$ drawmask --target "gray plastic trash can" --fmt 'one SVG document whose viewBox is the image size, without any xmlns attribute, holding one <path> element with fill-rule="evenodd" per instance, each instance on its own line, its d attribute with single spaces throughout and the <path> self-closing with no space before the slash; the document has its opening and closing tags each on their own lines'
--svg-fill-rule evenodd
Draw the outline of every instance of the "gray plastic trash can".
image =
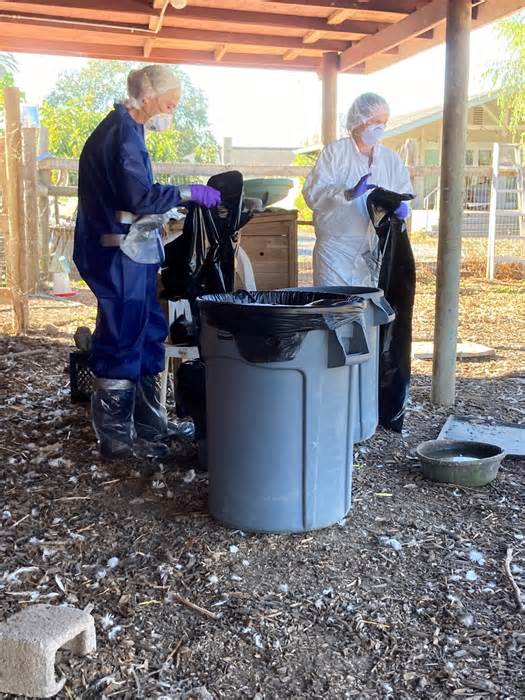
<svg viewBox="0 0 525 700">
<path fill-rule="evenodd" d="M 378 425 L 379 360 L 379 348 L 380 326 L 389 323 L 394 320 L 395 315 L 393 309 L 384 297 L 384 293 L 381 289 L 370 287 L 309 287 L 293 288 L 297 291 L 307 292 L 341 294 L 348 296 L 356 295 L 366 300 L 366 307 L 364 315 L 367 339 L 370 352 L 370 359 L 363 363 L 354 366 L 351 380 L 352 406 L 355 415 L 352 421 L 354 433 L 354 442 L 358 443 L 368 439 L 374 435 Z"/>
<path fill-rule="evenodd" d="M 209 479 L 209 507 L 211 515 L 229 527 L 258 532 L 300 532 L 329 526 L 339 521 L 350 510 L 353 456 L 353 416 L 350 395 L 351 376 L 353 364 L 367 361 L 369 354 L 362 318 L 364 303 L 358 301 L 334 311 L 329 324 L 341 322 L 346 308 L 353 320 L 333 329 L 299 331 L 292 326 L 287 328 L 288 318 L 309 323 L 311 313 L 325 313 L 320 307 L 274 306 L 253 303 L 244 306 L 221 304 L 221 315 L 241 312 L 242 318 L 225 325 L 214 316 L 218 302 L 206 297 L 199 301 L 201 325 L 201 352 L 206 368 L 207 448 Z M 288 336 L 284 338 L 268 334 L 267 318 L 278 307 L 281 323 Z M 302 295 L 294 293 L 296 303 Z"/>
</svg>

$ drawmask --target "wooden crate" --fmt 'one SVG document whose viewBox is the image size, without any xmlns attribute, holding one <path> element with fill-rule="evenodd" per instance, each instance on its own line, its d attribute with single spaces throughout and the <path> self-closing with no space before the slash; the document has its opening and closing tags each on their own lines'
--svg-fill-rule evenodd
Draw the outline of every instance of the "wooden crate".
<svg viewBox="0 0 525 700">
<path fill-rule="evenodd" d="M 282 210 L 258 212 L 247 225 L 241 229 L 241 237 L 240 244 L 250 258 L 254 271 L 257 289 L 264 290 L 298 286 L 297 228 L 297 210 Z M 170 223 L 170 232 L 182 231 L 183 221 Z"/>
<path fill-rule="evenodd" d="M 297 286 L 298 276 L 297 243 L 297 211 L 281 210 L 256 213 L 253 218 L 241 231 L 241 245 L 250 258 L 254 271 L 257 287 L 261 290 Z"/>
</svg>

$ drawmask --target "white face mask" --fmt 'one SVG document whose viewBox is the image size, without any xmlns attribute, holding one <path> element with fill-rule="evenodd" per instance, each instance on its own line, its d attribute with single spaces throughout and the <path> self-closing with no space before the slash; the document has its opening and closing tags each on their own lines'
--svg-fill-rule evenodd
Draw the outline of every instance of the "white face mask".
<svg viewBox="0 0 525 700">
<path fill-rule="evenodd" d="M 361 138 L 364 143 L 370 146 L 376 145 L 383 137 L 385 129 L 385 125 L 381 124 L 371 125 L 366 127 L 361 134 Z"/>
<path fill-rule="evenodd" d="M 164 131 L 170 127 L 172 123 L 173 118 L 173 114 L 164 113 L 160 113 L 151 117 L 145 122 L 144 127 L 146 131 L 160 132 Z"/>
</svg>

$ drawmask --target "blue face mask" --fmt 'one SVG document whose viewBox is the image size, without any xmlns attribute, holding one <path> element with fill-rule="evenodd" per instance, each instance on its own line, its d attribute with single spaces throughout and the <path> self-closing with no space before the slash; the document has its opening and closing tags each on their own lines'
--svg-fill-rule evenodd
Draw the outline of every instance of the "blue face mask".
<svg viewBox="0 0 525 700">
<path fill-rule="evenodd" d="M 164 113 L 160 113 L 151 117 L 145 122 L 144 127 L 146 131 L 160 132 L 164 131 L 170 127 L 172 123 L 173 118 L 173 114 Z"/>
<path fill-rule="evenodd" d="M 385 129 L 385 125 L 381 124 L 377 124 L 375 125 L 371 125 L 366 127 L 361 134 L 361 138 L 364 143 L 370 146 L 376 145 L 383 137 Z"/>
</svg>

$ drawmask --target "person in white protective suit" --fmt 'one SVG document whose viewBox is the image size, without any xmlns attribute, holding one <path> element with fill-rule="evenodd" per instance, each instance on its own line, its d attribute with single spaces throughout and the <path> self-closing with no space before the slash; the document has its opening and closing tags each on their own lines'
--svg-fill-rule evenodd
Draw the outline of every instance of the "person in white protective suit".
<svg viewBox="0 0 525 700">
<path fill-rule="evenodd" d="M 401 193 L 413 193 L 408 170 L 395 152 L 380 144 L 389 115 L 389 106 L 383 98 L 373 93 L 364 93 L 355 100 L 348 111 L 347 120 L 348 136 L 328 144 L 321 153 L 316 164 L 306 179 L 303 192 L 307 205 L 315 212 L 313 217 L 316 239 L 313 256 L 313 280 L 315 286 L 377 286 L 377 237 L 367 212 L 366 201 L 367 192 L 377 186 Z M 395 213 L 401 218 L 406 219 L 411 211 L 404 201 Z"/>
</svg>

